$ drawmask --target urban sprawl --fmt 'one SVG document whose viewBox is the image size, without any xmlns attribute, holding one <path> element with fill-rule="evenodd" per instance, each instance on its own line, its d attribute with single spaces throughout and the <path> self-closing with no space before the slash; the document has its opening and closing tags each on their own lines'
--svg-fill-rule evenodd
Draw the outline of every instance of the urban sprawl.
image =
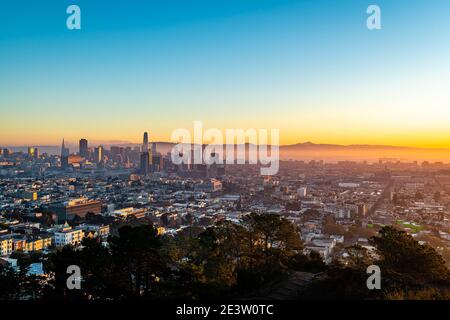
<svg viewBox="0 0 450 320">
<path fill-rule="evenodd" d="M 394 225 L 410 234 L 418 241 L 432 246 L 450 266 L 450 164 L 406 162 L 383 159 L 376 163 L 346 161 L 334 163 L 319 161 L 281 161 L 278 174 L 271 176 L 261 176 L 259 165 L 241 164 L 224 165 L 216 164 L 172 164 L 170 154 L 158 153 L 158 144 L 150 143 L 146 132 L 141 146 L 89 147 L 87 139 L 80 139 L 78 152 L 71 153 L 63 141 L 60 155 L 40 154 L 40 147 L 29 147 L 27 152 L 14 152 L 7 148 L 0 149 L 0 263 L 18 269 L 17 255 L 32 255 L 38 252 L 39 256 L 29 264 L 28 273 L 43 276 L 47 275 L 43 263 L 47 255 L 67 245 L 80 247 L 84 237 L 97 238 L 107 246 L 107 236 L 116 234 L 121 226 L 151 224 L 155 226 L 160 234 L 171 236 L 190 226 L 207 227 L 219 221 L 227 220 L 239 224 L 245 216 L 253 212 L 278 214 L 298 227 L 306 252 L 318 252 L 326 264 L 335 259 L 345 259 L 345 247 L 359 244 L 370 252 L 373 248 L 368 241 L 383 226 Z"/>
</svg>

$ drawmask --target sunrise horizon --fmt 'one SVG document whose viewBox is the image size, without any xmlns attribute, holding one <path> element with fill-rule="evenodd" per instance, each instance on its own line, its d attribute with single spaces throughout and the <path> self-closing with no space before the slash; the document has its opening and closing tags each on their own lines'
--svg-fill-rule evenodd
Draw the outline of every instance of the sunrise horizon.
<svg viewBox="0 0 450 320">
<path fill-rule="evenodd" d="M 246 1 L 217 1 L 213 4 L 203 0 L 186 2 L 171 0 L 170 5 L 155 1 L 143 2 L 134 0 L 131 5 L 118 4 L 105 9 L 100 2 L 82 1 L 83 23 L 80 30 L 68 30 L 65 26 L 67 3 L 59 1 L 21 6 L 21 1 L 6 2 L 0 18 L 5 27 L 0 30 L 0 45 L 9 49 L 0 51 L 0 104 L 2 111 L 2 125 L 0 129 L 0 145 L 29 145 L 58 144 L 63 137 L 71 142 L 85 136 L 98 141 L 120 140 L 138 142 L 143 131 L 150 131 L 153 140 L 169 141 L 171 133 L 178 128 L 191 128 L 194 120 L 202 120 L 207 127 L 223 131 L 228 128 L 280 129 L 280 144 L 285 145 L 306 141 L 346 145 L 355 144 L 390 145 L 424 148 L 450 148 L 449 102 L 450 65 L 445 53 L 450 50 L 445 15 L 450 6 L 446 1 L 436 1 L 432 7 L 421 1 L 379 1 L 378 5 L 386 9 L 381 30 L 367 30 L 367 3 L 353 0 L 334 6 L 325 1 L 269 0 L 258 6 Z"/>
<path fill-rule="evenodd" d="M 300 145 L 325 146 L 355 147 L 375 147 L 398 148 L 433 150 L 450 150 L 450 146 L 441 146 L 443 147 L 435 146 L 406 145 L 394 144 L 372 143 L 334 143 L 323 141 L 300 140 L 297 142 L 278 143 L 279 147 L 286 147 Z M 10 147 L 14 148 L 25 147 L 60 147 L 61 141 L 64 140 L 67 145 L 77 147 L 80 139 L 87 138 L 83 136 L 77 139 L 67 139 L 63 136 L 58 142 L 48 143 L 27 143 L 5 144 L 0 144 L 0 147 Z M 140 145 L 141 143 L 137 138 L 136 141 L 120 140 L 103 140 L 89 139 L 89 142 L 93 145 L 116 146 L 131 145 Z M 158 139 L 151 141 L 152 143 L 171 144 L 175 144 L 178 142 L 167 140 Z M 208 143 L 206 140 L 204 144 Z M 260 145 L 258 142 L 256 145 Z M 272 145 L 269 142 L 268 145 Z"/>
</svg>

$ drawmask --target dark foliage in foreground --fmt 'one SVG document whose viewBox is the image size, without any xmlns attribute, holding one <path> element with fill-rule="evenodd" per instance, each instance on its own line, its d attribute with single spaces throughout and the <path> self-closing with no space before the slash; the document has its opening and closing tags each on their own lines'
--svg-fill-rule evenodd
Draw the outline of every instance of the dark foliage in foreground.
<svg viewBox="0 0 450 320">
<path fill-rule="evenodd" d="M 325 265 L 318 254 L 304 255 L 298 231 L 294 225 L 279 216 L 270 214 L 250 214 L 241 225 L 225 221 L 206 228 L 193 226 L 183 229 L 174 236 L 161 236 L 153 226 L 122 227 L 116 236 L 110 237 L 106 247 L 96 239 L 84 239 L 81 248 L 65 247 L 50 255 L 44 265 L 50 276 L 47 280 L 26 276 L 26 268 L 18 273 L 7 267 L 0 267 L 0 299 L 53 299 L 114 300 L 137 299 L 209 299 L 249 297 L 256 292 L 267 292 L 266 288 L 271 284 L 286 280 L 290 274 L 299 271 L 323 274 L 320 278 L 312 281 L 294 298 L 313 299 L 448 299 L 449 273 L 442 258 L 430 247 L 418 244 L 413 238 L 402 232 L 390 227 L 383 228 L 377 237 L 371 238 L 371 242 L 377 249 L 375 260 L 364 248 L 356 246 L 347 248 L 348 258 L 344 261 L 336 261 L 330 266 Z M 366 286 L 366 267 L 372 264 L 379 265 L 382 271 L 382 290 L 368 290 Z M 81 290 L 68 290 L 66 283 L 68 275 L 66 271 L 69 265 L 79 265 L 82 275 Z"/>
<path fill-rule="evenodd" d="M 351 258 L 346 263 L 345 267 L 339 263 L 335 263 L 329 267 L 326 279 L 314 282 L 303 291 L 299 298 L 308 299 L 383 299 L 404 300 L 423 299 L 427 300 L 434 299 L 450 299 L 450 273 L 442 257 L 432 248 L 427 245 L 421 245 L 409 235 L 392 227 L 385 227 L 380 230 L 379 235 L 370 239 L 370 243 L 377 248 L 377 258 L 372 258 L 364 248 L 357 246 L 346 248 Z M 366 267 L 373 264 L 379 266 L 381 271 L 381 290 L 367 290 L 366 281 L 369 276 L 366 272 Z"/>
</svg>

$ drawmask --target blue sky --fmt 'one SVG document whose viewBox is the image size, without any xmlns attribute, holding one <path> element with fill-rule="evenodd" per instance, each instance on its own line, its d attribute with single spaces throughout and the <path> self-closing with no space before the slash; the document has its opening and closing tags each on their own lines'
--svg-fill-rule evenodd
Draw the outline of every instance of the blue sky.
<svg viewBox="0 0 450 320">
<path fill-rule="evenodd" d="M 312 0 L 308 1 L 266 0 L 151 1 L 49 0 L 40 1 L 2 0 L 0 15 L 0 110 L 3 124 L 0 130 L 0 144 L 50 144 L 59 142 L 62 136 L 75 140 L 82 136 L 95 140 L 118 140 L 139 141 L 143 131 L 150 131 L 155 139 L 167 140 L 173 129 L 192 126 L 192 120 L 203 120 L 207 127 L 281 128 L 281 142 L 292 143 L 308 140 L 335 143 L 379 143 L 450 147 L 450 132 L 448 127 L 450 96 L 447 89 L 450 78 L 450 18 L 450 2 L 443 0 L 400 0 L 378 1 L 350 0 Z M 382 31 L 369 31 L 366 27 L 366 7 L 377 3 L 382 9 Z M 82 31 L 66 30 L 66 9 L 69 4 L 79 4 L 82 14 Z"/>
</svg>

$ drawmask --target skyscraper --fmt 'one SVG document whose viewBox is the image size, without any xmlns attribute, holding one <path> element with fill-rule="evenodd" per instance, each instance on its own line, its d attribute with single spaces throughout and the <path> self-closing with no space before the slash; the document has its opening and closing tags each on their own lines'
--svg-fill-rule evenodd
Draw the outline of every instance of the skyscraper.
<svg viewBox="0 0 450 320">
<path fill-rule="evenodd" d="M 69 162 L 68 160 L 70 151 L 69 150 L 69 149 L 65 147 L 65 143 L 64 138 L 62 142 L 61 153 L 61 168 L 64 170 L 68 168 Z"/>
<path fill-rule="evenodd" d="M 149 150 L 148 138 L 148 134 L 149 133 L 145 132 L 144 133 L 143 139 L 142 152 L 148 152 Z"/>
<path fill-rule="evenodd" d="M 125 154 L 125 150 L 123 147 L 115 146 L 111 146 L 110 151 L 110 153 L 111 159 L 121 164 L 123 163 L 126 157 Z"/>
<path fill-rule="evenodd" d="M 101 146 L 99 146 L 95 148 L 94 153 L 94 159 L 95 163 L 99 164 L 103 162 L 103 147 Z"/>
<path fill-rule="evenodd" d="M 153 152 L 152 146 L 149 146 L 149 152 L 148 150 L 149 156 L 149 165 L 152 171 L 153 171 L 152 167 L 153 162 L 152 158 Z"/>
<path fill-rule="evenodd" d="M 65 142 L 63 138 L 62 142 L 61 153 L 61 157 L 68 157 L 70 152 L 68 148 L 65 147 Z"/>
<path fill-rule="evenodd" d="M 147 175 L 149 172 L 149 153 L 148 151 L 146 152 L 142 152 L 140 156 L 140 173 L 143 175 Z"/>
<path fill-rule="evenodd" d="M 2 153 L 3 155 L 3 157 L 7 158 L 10 154 L 11 153 L 9 149 L 8 148 L 4 148 Z"/>
<path fill-rule="evenodd" d="M 149 146 L 148 133 L 144 131 L 143 141 L 142 148 L 141 146 L 140 165 L 140 173 L 144 175 L 148 174 L 150 170 L 150 166 L 152 162 L 152 158 L 151 158 L 149 150 Z"/>
<path fill-rule="evenodd" d="M 86 160 L 88 157 L 88 141 L 85 139 L 80 139 L 79 144 L 79 152 L 80 156 L 84 157 Z"/>
<path fill-rule="evenodd" d="M 39 157 L 39 151 L 37 147 L 28 147 L 28 156 L 29 158 L 38 159 Z"/>
</svg>

